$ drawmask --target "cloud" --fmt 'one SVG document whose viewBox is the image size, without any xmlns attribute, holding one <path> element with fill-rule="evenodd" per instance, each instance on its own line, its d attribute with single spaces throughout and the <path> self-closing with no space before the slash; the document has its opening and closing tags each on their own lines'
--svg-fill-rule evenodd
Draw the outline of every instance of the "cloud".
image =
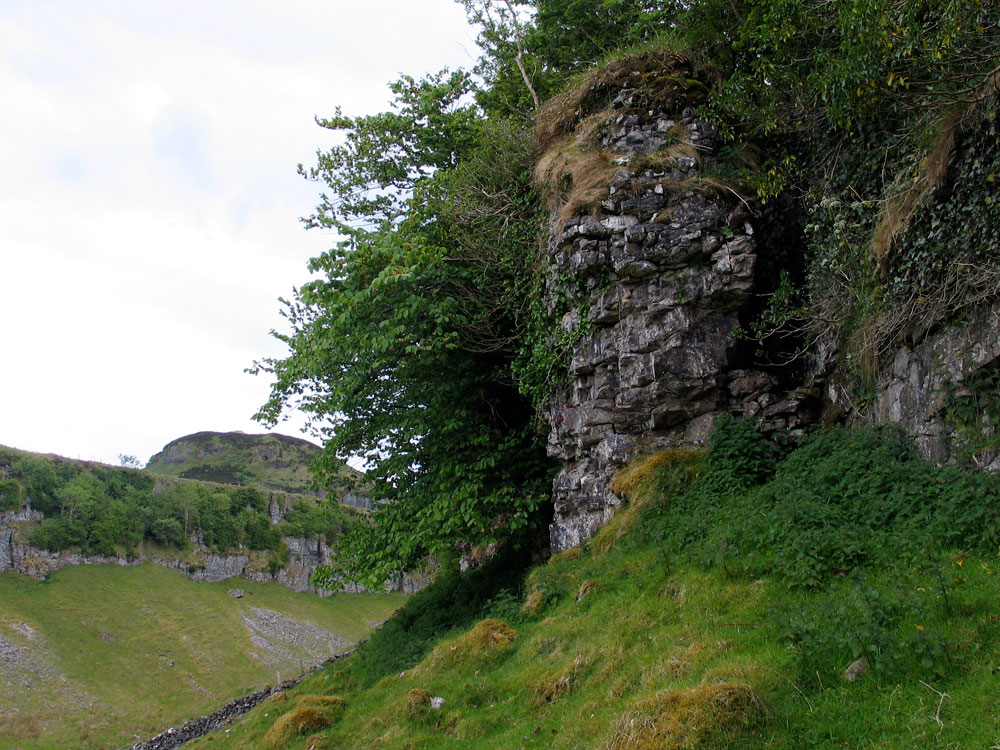
<svg viewBox="0 0 1000 750">
<path fill-rule="evenodd" d="M 312 211 L 318 188 L 294 174 L 297 162 L 310 163 L 317 148 L 329 147 L 335 135 L 314 126 L 313 116 L 330 114 L 338 103 L 351 115 L 379 110 L 389 98 L 386 83 L 403 71 L 414 74 L 469 64 L 472 43 L 459 6 L 451 0 L 383 0 L 366 4 L 309 0 L 153 4 L 102 0 L 8 0 L 0 25 L 0 86 L 11 114 L 0 121 L 0 313 L 4 322 L 0 444 L 113 462 L 118 452 L 148 457 L 174 437 L 200 430 L 261 430 L 249 418 L 267 397 L 268 382 L 242 372 L 257 358 L 283 355 L 282 345 L 266 333 L 282 326 L 278 299 L 308 279 L 305 262 L 335 241 L 329 233 L 303 231 L 297 218 Z"/>
</svg>

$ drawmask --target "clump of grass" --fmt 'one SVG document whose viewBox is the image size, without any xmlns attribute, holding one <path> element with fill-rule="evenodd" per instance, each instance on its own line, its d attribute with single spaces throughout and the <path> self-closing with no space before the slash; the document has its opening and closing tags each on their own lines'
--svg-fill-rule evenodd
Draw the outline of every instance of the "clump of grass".
<svg viewBox="0 0 1000 750">
<path fill-rule="evenodd" d="M 445 713 L 439 706 L 435 708 L 432 693 L 426 689 L 416 688 L 408 692 L 406 698 L 406 714 L 410 721 L 418 725 L 432 728 L 441 727 L 445 720 Z"/>
<path fill-rule="evenodd" d="M 948 164 L 957 137 L 978 109 L 994 102 L 1000 89 L 1000 72 L 992 72 L 974 91 L 970 98 L 949 109 L 934 123 L 931 143 L 914 173 L 906 173 L 911 179 L 905 187 L 892 186 L 896 193 L 887 199 L 885 209 L 874 233 L 873 240 L 873 252 L 881 271 L 886 271 L 886 255 L 894 240 L 903 233 L 918 208 L 944 183 L 948 173 Z"/>
<path fill-rule="evenodd" d="M 649 501 L 651 493 L 655 490 L 658 478 L 664 473 L 682 470 L 692 472 L 693 477 L 697 477 L 705 456 L 704 451 L 693 449 L 681 448 L 663 451 L 638 457 L 616 473 L 608 488 L 617 495 L 628 498 L 634 504 L 641 504 Z"/>
<path fill-rule="evenodd" d="M 492 651 L 505 649 L 511 645 L 517 633 L 504 622 L 494 619 L 485 619 L 476 624 L 469 633 L 459 638 L 455 644 L 459 650 L 472 654 L 480 654 Z"/>
<path fill-rule="evenodd" d="M 540 151 L 546 150 L 562 137 L 571 132 L 588 116 L 607 108 L 620 90 L 627 88 L 640 89 L 647 108 L 677 109 L 702 103 L 715 80 L 713 72 L 692 63 L 692 56 L 687 51 L 660 45 L 613 58 L 581 75 L 562 92 L 545 103 L 539 112 L 536 130 L 536 141 Z"/>
<path fill-rule="evenodd" d="M 304 750 L 333 750 L 333 746 L 325 735 L 320 734 L 316 734 L 307 738 Z"/>
<path fill-rule="evenodd" d="M 276 749 L 285 747 L 292 737 L 330 726 L 342 715 L 347 703 L 341 698 L 332 696 L 304 695 L 297 703 L 295 708 L 279 717 L 265 735 L 264 742 L 267 747 Z"/>
<path fill-rule="evenodd" d="M 407 693 L 406 702 L 407 713 L 413 717 L 425 707 L 430 707 L 431 703 L 432 693 L 426 689 L 418 688 L 414 688 Z"/>
<path fill-rule="evenodd" d="M 628 504 L 613 517 L 591 540 L 591 549 L 594 556 L 600 557 L 607 553 L 621 539 L 628 536 L 643 515 L 647 506 L 655 499 L 659 502 L 668 501 L 663 496 L 661 483 L 664 476 L 680 477 L 685 481 L 692 481 L 700 475 L 705 452 L 693 449 L 674 449 L 659 452 L 637 458 L 616 474 L 609 485 L 611 492 L 628 500 Z"/>
<path fill-rule="evenodd" d="M 578 654 L 568 668 L 545 673 L 534 680 L 531 690 L 533 704 L 539 706 L 554 702 L 570 694 L 573 689 L 579 682 L 583 673 L 593 662 L 592 658 L 583 654 Z"/>
<path fill-rule="evenodd" d="M 575 597 L 575 602 L 580 602 L 595 590 L 599 585 L 599 581 L 587 579 L 583 582 L 579 588 Z"/>
<path fill-rule="evenodd" d="M 722 650 L 727 650 L 730 644 L 722 642 L 714 646 L 708 645 L 701 641 L 695 641 L 685 648 L 680 649 L 669 657 L 662 663 L 661 668 L 664 673 L 675 679 L 683 678 L 689 676 L 697 666 L 710 660 Z"/>
<path fill-rule="evenodd" d="M 557 210 L 555 225 L 559 227 L 570 218 L 598 205 L 608 197 L 610 184 L 618 168 L 613 154 L 600 147 L 602 135 L 607 132 L 618 112 L 609 106 L 621 90 L 632 89 L 643 101 L 633 103 L 637 110 L 679 111 L 702 103 L 714 80 L 713 75 L 695 65 L 688 52 L 663 46 L 655 46 L 639 51 L 621 55 L 593 68 L 544 105 L 539 112 L 536 136 L 539 157 L 535 171 L 535 181 L 542 189 L 550 210 Z M 635 157 L 629 169 L 669 169 L 684 157 L 700 160 L 700 156 L 681 128 L 675 128 L 673 142 L 656 154 Z M 716 182 L 697 180 L 676 189 L 715 190 Z"/>
<path fill-rule="evenodd" d="M 755 691 L 748 685 L 740 683 L 704 684 L 681 690 L 668 690 L 638 703 L 636 709 L 622 715 L 605 746 L 607 750 L 668 750 L 693 747 L 711 738 L 730 738 L 765 715 L 764 705 Z"/>
<path fill-rule="evenodd" d="M 546 597 L 544 592 L 535 587 L 527 596 L 521 610 L 525 614 L 531 616 L 539 614 L 546 604 Z"/>
<path fill-rule="evenodd" d="M 442 669 L 459 662 L 486 658 L 504 653 L 512 646 L 516 636 L 516 631 L 503 621 L 492 619 L 486 619 L 477 623 L 472 629 L 453 640 L 445 642 L 436 647 L 423 665 L 419 666 L 416 671 L 420 671 L 425 668 Z"/>
<path fill-rule="evenodd" d="M 557 225 L 562 225 L 570 218 L 580 213 L 585 209 L 596 206 L 608 197 L 611 183 L 617 168 L 611 153 L 581 142 L 578 138 L 568 138 L 554 145 L 541 156 L 535 168 L 535 181 L 544 188 L 549 209 L 559 208 L 556 220 Z"/>
</svg>

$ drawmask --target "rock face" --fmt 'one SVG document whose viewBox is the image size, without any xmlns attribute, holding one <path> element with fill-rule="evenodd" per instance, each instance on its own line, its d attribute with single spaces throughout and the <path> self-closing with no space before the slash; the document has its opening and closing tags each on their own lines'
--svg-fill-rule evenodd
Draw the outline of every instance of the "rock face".
<svg viewBox="0 0 1000 750">
<path fill-rule="evenodd" d="M 645 90 L 624 88 L 613 98 L 610 112 L 577 111 L 572 132 L 553 144 L 539 162 L 543 180 L 553 187 L 552 175 L 569 183 L 609 152 L 614 166 L 604 198 L 591 191 L 574 203 L 569 187 L 563 191 L 565 206 L 553 211 L 548 242 L 546 303 L 572 344 L 564 385 L 548 404 L 548 452 L 563 465 L 553 484 L 554 519 L 549 531 L 552 552 L 569 549 L 593 535 L 614 513 L 621 501 L 608 488 L 610 478 L 636 454 L 703 444 L 716 417 L 725 412 L 752 418 L 764 434 L 779 432 L 793 439 L 818 417 L 822 400 L 831 419 L 901 427 L 927 459 L 950 461 L 956 442 L 964 441 L 980 467 L 1000 468 L 997 428 L 1000 413 L 1000 303 L 981 308 L 960 324 L 940 326 L 900 347 L 886 364 L 863 407 L 839 381 L 836 344 L 820 340 L 810 353 L 810 370 L 767 366 L 733 332 L 756 318 L 791 258 L 801 258 L 801 209 L 790 200 L 770 214 L 755 217 L 735 192 L 713 178 L 719 135 L 677 97 L 658 110 Z M 566 164 L 564 171 L 546 171 L 542 164 Z M 566 209 L 586 200 L 592 204 L 575 212 Z"/>
<path fill-rule="evenodd" d="M 567 333 L 582 332 L 571 352 L 568 387 L 552 399 L 548 412 L 548 453 L 564 464 L 553 484 L 555 516 L 549 531 L 552 551 L 578 546 L 609 519 L 621 501 L 608 490 L 609 478 L 635 454 L 703 443 L 715 417 L 726 411 L 760 418 L 766 429 L 801 429 L 807 392 L 780 394 L 776 379 L 741 360 L 734 332 L 754 290 L 758 251 L 749 214 L 737 194 L 703 176 L 713 163 L 720 136 L 689 109 L 677 113 L 637 112 L 629 107 L 632 92 L 624 91 L 614 101 L 620 113 L 600 145 L 620 154 L 607 198 L 591 212 L 561 222 L 554 216 L 548 244 L 549 263 L 548 302 L 553 311 L 560 299 L 569 303 L 561 324 Z M 649 168 L 633 167 L 636 155 L 653 155 L 672 142 L 689 147 Z"/>
<path fill-rule="evenodd" d="M 935 331 L 921 341 L 900 347 L 895 353 L 888 369 L 883 373 L 871 405 L 855 417 L 859 421 L 878 425 L 895 424 L 911 437 L 924 457 L 939 462 L 949 461 L 957 425 L 947 417 L 949 398 L 973 395 L 970 386 L 976 377 L 1000 368 L 1000 305 L 993 305 L 979 311 L 961 326 L 947 326 Z M 833 378 L 827 385 L 827 396 L 830 402 L 847 412 L 854 409 L 850 396 Z M 1000 469 L 1000 457 L 995 450 L 986 450 L 974 457 L 982 468 Z M 996 429 L 987 422 L 979 428 Z M 992 394 L 979 394 L 979 398 L 990 398 Z"/>
</svg>

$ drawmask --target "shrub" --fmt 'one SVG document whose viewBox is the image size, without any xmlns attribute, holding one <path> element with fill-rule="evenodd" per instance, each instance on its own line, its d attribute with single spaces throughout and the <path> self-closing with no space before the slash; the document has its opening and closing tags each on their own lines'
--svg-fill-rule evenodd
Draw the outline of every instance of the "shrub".
<svg viewBox="0 0 1000 750">
<path fill-rule="evenodd" d="M 773 473 L 775 465 L 775 449 L 754 427 L 750 421 L 725 414 L 717 419 L 709 436 L 709 466 L 712 471 L 723 477 L 729 478 L 737 487 L 748 487 L 764 481 Z"/>
<path fill-rule="evenodd" d="M 23 489 L 20 483 L 14 479 L 5 479 L 0 481 L 0 511 L 9 510 L 19 510 L 23 493 Z"/>
</svg>

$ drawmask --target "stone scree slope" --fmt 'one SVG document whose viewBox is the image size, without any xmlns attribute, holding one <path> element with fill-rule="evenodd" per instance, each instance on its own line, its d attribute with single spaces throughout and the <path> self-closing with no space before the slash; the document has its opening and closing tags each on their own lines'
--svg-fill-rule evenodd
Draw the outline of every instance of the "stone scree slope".
<svg viewBox="0 0 1000 750">
<path fill-rule="evenodd" d="M 552 552 L 569 549 L 593 535 L 612 515 L 621 502 L 607 487 L 611 476 L 637 453 L 702 444 L 716 415 L 731 412 L 759 418 L 765 431 L 801 428 L 805 401 L 800 393 L 778 394 L 776 379 L 764 372 L 738 366 L 734 330 L 754 290 L 758 251 L 747 208 L 735 193 L 701 178 L 712 162 L 721 138 L 689 108 L 679 113 L 636 112 L 631 100 L 635 92 L 624 89 L 612 105 L 620 111 L 600 145 L 620 154 L 607 198 L 591 212 L 561 222 L 553 217 L 548 244 L 547 304 L 554 312 L 557 299 L 567 300 L 570 308 L 561 320 L 565 331 L 585 330 L 572 349 L 567 386 L 553 397 L 548 408 L 548 453 L 563 464 L 553 483 L 554 520 L 549 529 Z M 631 170 L 631 157 L 659 152 L 677 133 L 697 151 L 698 157 L 678 157 L 662 168 Z"/>
</svg>

